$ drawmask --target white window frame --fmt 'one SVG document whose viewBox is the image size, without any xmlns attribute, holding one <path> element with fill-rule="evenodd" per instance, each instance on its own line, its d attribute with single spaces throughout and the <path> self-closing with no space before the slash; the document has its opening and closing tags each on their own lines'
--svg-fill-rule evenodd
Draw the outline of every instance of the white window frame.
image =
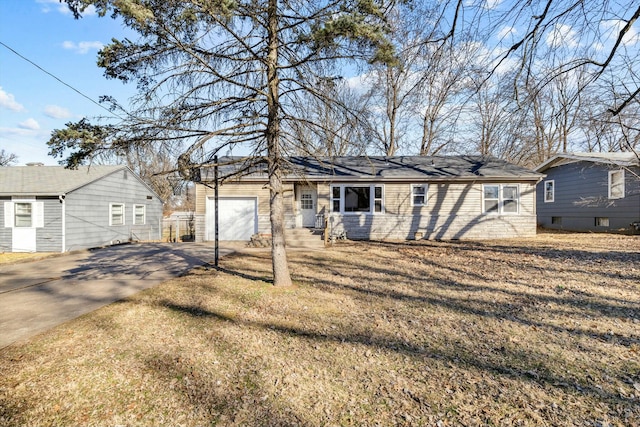
<svg viewBox="0 0 640 427">
<path fill-rule="evenodd" d="M 330 204 L 331 212 L 347 215 L 380 215 L 385 213 L 385 205 L 384 201 L 385 197 L 385 192 L 384 185 L 380 184 L 361 184 L 355 183 L 353 184 L 338 184 L 330 186 Z M 349 187 L 358 187 L 369 188 L 369 211 L 359 211 L 355 212 L 351 211 L 345 211 L 345 189 Z M 380 197 L 376 197 L 376 188 L 380 188 Z M 339 198 L 335 194 L 339 192 Z M 339 209 L 335 209 L 337 203 Z"/>
<path fill-rule="evenodd" d="M 125 213 L 125 204 L 123 203 L 109 203 L 109 226 L 123 226 L 126 224 Z M 121 209 L 121 213 L 122 223 L 114 223 L 114 221 L 113 208 L 117 206 L 120 206 L 122 210 Z"/>
<path fill-rule="evenodd" d="M 608 172 L 608 199 L 621 199 L 625 197 L 625 178 L 624 169 L 620 169 L 618 170 L 613 170 Z M 615 195 L 613 193 L 612 195 L 615 183 L 613 182 L 613 178 L 615 174 L 620 174 L 620 180 L 619 184 L 620 190 L 620 195 Z"/>
<path fill-rule="evenodd" d="M 411 206 L 418 207 L 428 206 L 428 196 L 429 184 L 411 184 Z M 421 196 L 423 197 L 423 203 L 415 203 L 415 198 Z M 415 194 L 414 191 L 417 188 L 423 188 L 423 194 Z"/>
<path fill-rule="evenodd" d="M 520 196 L 520 188 L 519 184 L 507 183 L 505 184 L 483 184 L 482 189 L 482 213 L 489 215 L 518 215 L 520 212 L 521 197 Z M 498 198 L 485 198 L 485 187 L 498 187 Z M 497 200 L 498 209 L 494 211 L 487 211 L 485 201 L 488 200 Z M 516 191 L 516 198 L 514 199 L 504 197 L 505 189 L 510 187 L 515 187 Z M 517 208 L 515 212 L 505 211 L 506 202 L 512 200 L 516 200 Z"/>
<path fill-rule="evenodd" d="M 33 202 L 27 201 L 14 201 L 14 209 L 13 216 L 14 214 L 13 223 L 15 228 L 34 228 L 34 213 L 35 207 Z M 29 221 L 28 225 L 23 225 L 19 224 L 18 217 L 23 219 L 27 217 L 27 215 L 18 213 L 19 209 L 19 205 L 27 205 L 30 207 L 28 208 L 29 212 L 28 215 Z"/>
<path fill-rule="evenodd" d="M 544 202 L 547 203 L 551 203 L 555 201 L 555 181 L 553 180 L 548 180 L 544 181 Z M 550 192 L 547 186 L 551 185 Z"/>
<path fill-rule="evenodd" d="M 146 205 L 142 204 L 134 204 L 133 207 L 133 225 L 145 225 L 146 223 Z M 142 208 L 142 222 L 138 222 L 137 219 L 138 215 L 137 214 L 137 210 L 138 208 Z"/>
</svg>

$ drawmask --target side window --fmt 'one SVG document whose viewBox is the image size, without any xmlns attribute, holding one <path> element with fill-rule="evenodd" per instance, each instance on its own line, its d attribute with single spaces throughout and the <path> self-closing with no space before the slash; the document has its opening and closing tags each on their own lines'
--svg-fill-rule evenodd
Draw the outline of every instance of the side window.
<svg viewBox="0 0 640 427">
<path fill-rule="evenodd" d="M 608 199 L 619 199 L 625 197 L 625 185 L 624 170 L 618 170 L 609 172 L 608 187 Z"/>
<path fill-rule="evenodd" d="M 144 225 L 146 222 L 146 206 L 144 205 L 134 205 L 134 225 Z"/>
<path fill-rule="evenodd" d="M 504 214 L 517 214 L 519 211 L 519 186 L 516 184 L 485 184 L 483 187 L 483 213 Z"/>
<path fill-rule="evenodd" d="M 124 225 L 125 223 L 124 208 L 124 204 L 114 203 L 110 203 L 110 220 L 109 225 L 113 226 Z"/>
<path fill-rule="evenodd" d="M 555 185 L 554 180 L 547 180 L 549 181 L 544 181 L 544 201 L 545 203 L 554 202 L 555 198 Z"/>
<path fill-rule="evenodd" d="M 428 184 L 411 184 L 412 200 L 412 206 L 427 206 L 428 202 Z"/>
<path fill-rule="evenodd" d="M 14 223 L 15 227 L 32 227 L 33 223 L 32 218 L 32 203 L 16 202 L 14 206 L 15 210 Z"/>
<path fill-rule="evenodd" d="M 499 213 L 499 195 L 500 185 L 483 185 L 483 212 L 490 213 Z"/>
</svg>

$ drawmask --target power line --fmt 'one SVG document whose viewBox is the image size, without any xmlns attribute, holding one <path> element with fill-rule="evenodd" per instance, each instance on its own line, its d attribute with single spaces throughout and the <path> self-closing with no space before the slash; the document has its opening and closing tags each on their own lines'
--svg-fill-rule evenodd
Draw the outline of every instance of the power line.
<svg viewBox="0 0 640 427">
<path fill-rule="evenodd" d="M 74 91 L 94 104 L 108 112 L 112 115 L 122 120 L 124 120 L 121 116 L 115 113 L 93 99 L 79 90 L 70 85 L 59 78 L 50 72 L 46 70 L 31 60 L 27 58 L 18 52 L 1 41 L 0 40 L 0 45 L 4 46 L 7 49 L 22 59 L 26 61 L 34 66 L 43 72 L 52 77 L 56 80 Z"/>
</svg>

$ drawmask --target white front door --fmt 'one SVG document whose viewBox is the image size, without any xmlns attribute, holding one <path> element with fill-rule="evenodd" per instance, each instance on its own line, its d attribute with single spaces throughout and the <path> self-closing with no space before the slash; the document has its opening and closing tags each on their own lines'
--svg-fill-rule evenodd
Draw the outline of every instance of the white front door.
<svg viewBox="0 0 640 427">
<path fill-rule="evenodd" d="M 301 216 L 302 227 L 313 227 L 315 226 L 317 195 L 315 188 L 306 186 L 304 187 L 299 187 L 299 191 L 298 206 Z"/>
</svg>

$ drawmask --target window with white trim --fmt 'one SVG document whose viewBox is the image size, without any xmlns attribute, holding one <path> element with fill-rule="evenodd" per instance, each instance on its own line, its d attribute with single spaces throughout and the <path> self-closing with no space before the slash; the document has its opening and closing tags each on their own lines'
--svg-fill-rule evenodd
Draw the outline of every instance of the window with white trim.
<svg viewBox="0 0 640 427">
<path fill-rule="evenodd" d="M 134 215 L 133 220 L 134 225 L 144 225 L 146 222 L 146 206 L 144 205 L 134 205 L 133 211 Z"/>
<path fill-rule="evenodd" d="M 331 204 L 332 212 L 338 213 L 353 214 L 363 213 L 367 214 L 380 213 L 384 213 L 384 190 L 382 185 L 336 185 L 331 187 Z"/>
<path fill-rule="evenodd" d="M 546 180 L 548 181 L 544 181 L 544 202 L 547 203 L 554 202 L 555 194 L 555 184 L 554 180 Z"/>
<path fill-rule="evenodd" d="M 619 199 L 625 197 L 625 183 L 624 170 L 620 169 L 622 170 L 609 171 L 608 177 L 608 199 Z"/>
<path fill-rule="evenodd" d="M 110 218 L 109 225 L 112 226 L 125 225 L 124 204 L 116 203 L 112 203 L 109 205 L 110 213 Z"/>
<path fill-rule="evenodd" d="M 427 206 L 428 202 L 428 184 L 411 184 L 411 206 Z"/>
<path fill-rule="evenodd" d="M 519 211 L 519 188 L 517 184 L 485 184 L 483 187 L 483 213 L 506 214 L 517 214 Z"/>
<path fill-rule="evenodd" d="M 14 206 L 15 215 L 14 218 L 14 227 L 32 227 L 33 222 L 32 219 L 32 203 L 24 202 L 16 202 Z"/>
</svg>

